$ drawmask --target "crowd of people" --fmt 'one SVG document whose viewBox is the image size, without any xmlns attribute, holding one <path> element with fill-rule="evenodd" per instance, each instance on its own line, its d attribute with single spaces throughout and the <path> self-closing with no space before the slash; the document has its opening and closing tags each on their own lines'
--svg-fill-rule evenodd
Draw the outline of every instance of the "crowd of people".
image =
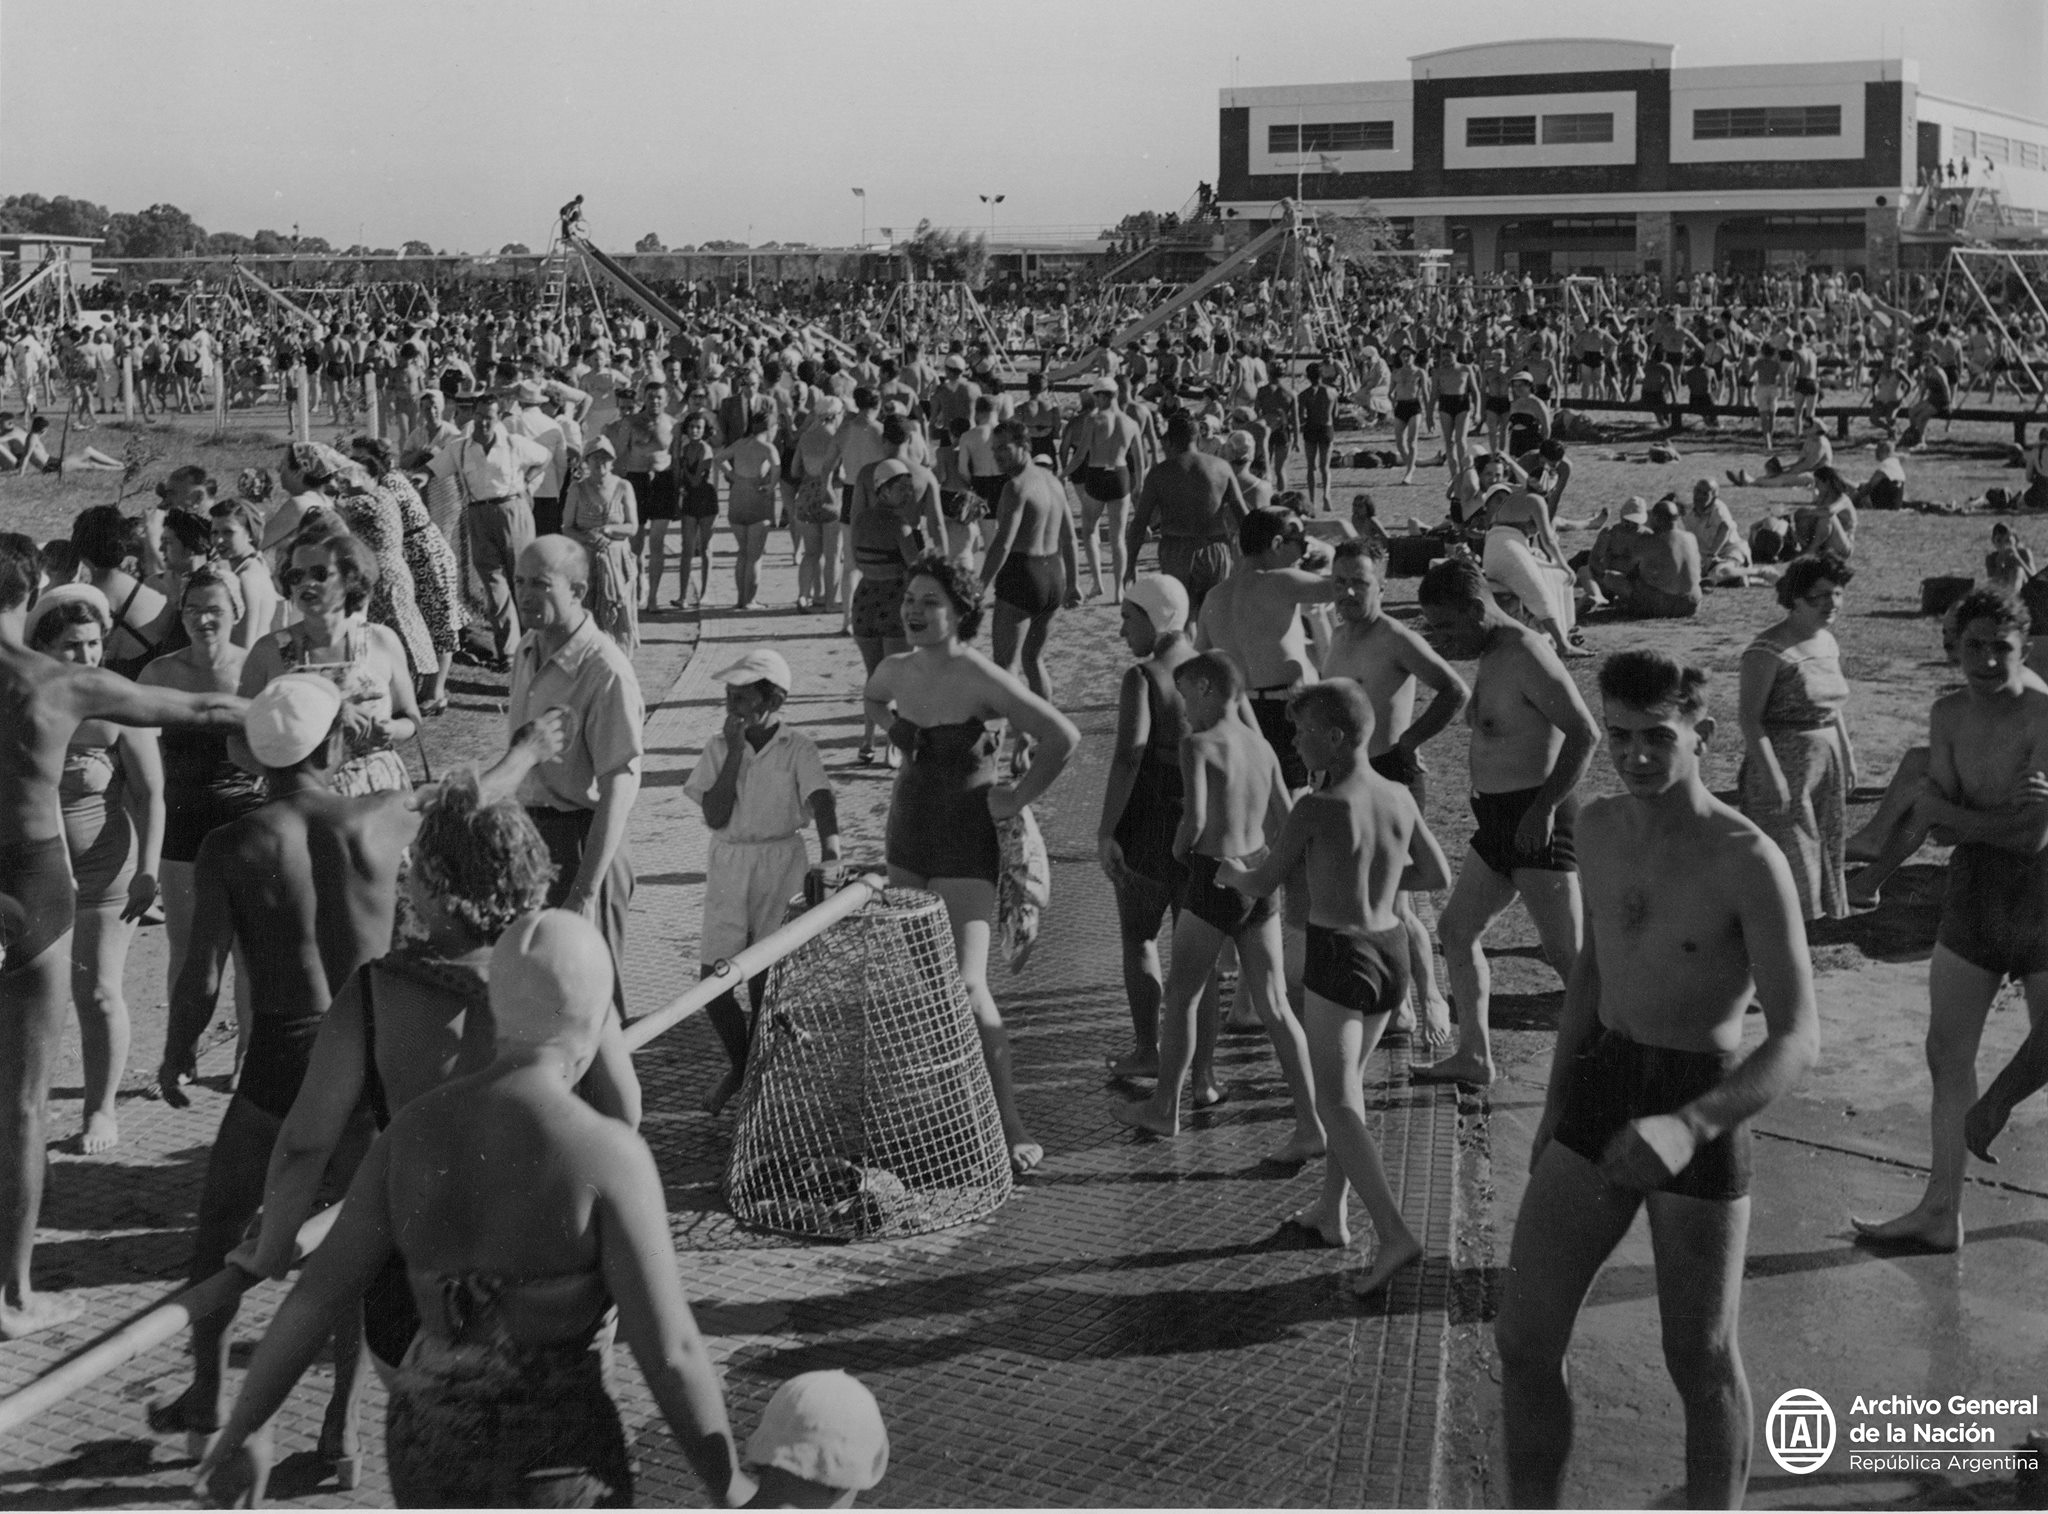
<svg viewBox="0 0 2048 1514">
<path fill-rule="evenodd" d="M 171 949 L 161 1095 L 181 1105 L 232 958 L 238 992 L 235 1092 L 210 1151 L 191 1271 L 284 1275 L 323 1184 L 350 1197 L 228 1404 L 226 1310 L 194 1323 L 192 1386 L 150 1418 L 198 1442 L 216 1495 L 263 1477 L 263 1424 L 328 1338 L 338 1367 L 320 1453 L 352 1468 L 361 1356 L 388 1381 L 393 1488 L 407 1503 L 622 1494 L 632 1478 L 602 1369 L 617 1320 L 696 1473 L 725 1502 L 753 1496 L 752 1468 L 811 1477 L 817 1462 L 741 1456 L 681 1290 L 622 1030 L 632 812 L 647 770 L 635 652 L 643 618 L 704 607 L 717 520 L 731 532 L 735 610 L 761 608 L 760 563 L 786 529 L 803 612 L 836 618 L 867 670 L 857 762 L 895 772 L 884 846 L 890 881 L 942 900 L 1014 1169 L 1038 1166 L 989 972 L 1007 825 L 1062 778 L 1082 738 L 1053 701 L 1044 655 L 1057 615 L 1095 597 L 1117 604 L 1129 651 L 1097 842 L 1119 921 L 1134 1042 L 1107 1070 L 1143 1094 L 1111 1113 L 1157 1139 L 1228 1097 L 1213 1060 L 1225 1024 L 1265 1033 L 1291 1100 L 1283 1163 L 1323 1162 L 1321 1193 L 1286 1226 L 1309 1244 L 1349 1249 L 1355 1187 L 1375 1238 L 1351 1285 L 1370 1296 L 1422 1257 L 1369 1133 L 1360 1067 L 1389 1038 L 1432 1049 L 1417 1082 L 1492 1083 L 1486 931 L 1521 898 L 1567 998 L 1499 1326 L 1515 1501 L 1554 1502 L 1571 1436 L 1563 1352 L 1592 1276 L 1645 1205 L 1669 1296 L 1692 1301 L 1665 1345 L 1688 1408 L 1690 1494 L 1740 1494 L 1751 1415 L 1734 1341 L 1750 1179 L 1748 1122 L 1812 1062 L 1818 1033 L 1804 927 L 1852 908 L 1844 806 L 1859 777 L 1833 625 L 1853 576 L 1858 511 L 1904 487 L 1890 451 L 1860 490 L 1843 480 L 1812 405 L 1827 350 L 1859 365 L 1914 339 L 1939 371 L 1947 333 L 1848 290 L 1810 315 L 1661 308 L 1575 327 L 1516 287 L 1461 285 L 1388 300 L 1361 289 L 1350 335 L 1294 382 L 1274 352 L 1269 291 L 1092 361 L 1077 410 L 978 338 L 922 344 L 736 307 L 662 341 L 641 323 L 468 311 L 265 333 L 308 405 L 359 431 L 340 448 L 300 441 L 228 484 L 180 467 L 139 514 L 94 506 L 61 542 L 0 535 L 0 685 L 23 716 L 0 762 L 0 892 L 10 900 L 0 1058 L 12 1081 L 0 1186 L 9 1250 L 0 1337 L 73 1319 L 77 1302 L 31 1288 L 46 1092 L 70 991 L 86 1059 L 83 1149 L 111 1149 L 129 1036 L 122 982 L 134 923 L 161 908 Z M 1994 587 L 1965 599 L 1954 629 L 1967 689 L 1937 705 L 1926 783 L 1893 818 L 1961 843 L 1936 969 L 1935 1178 L 1915 1212 L 1867 1231 L 1878 1244 L 1961 1245 L 1960 1164 L 2048 1074 L 2039 1035 L 1973 1109 L 1975 1032 L 2002 973 L 2034 974 L 2047 802 L 2032 771 L 2048 696 L 2025 666 L 2027 609 Z M 842 859 L 832 780 L 813 739 L 781 718 L 793 671 L 766 646 L 717 671 L 727 713 L 684 785 L 712 836 L 700 949 L 706 970 L 776 928 L 793 893 L 831 884 Z M 1716 484 L 1574 520 L 1556 403 L 1632 394 L 1667 355 L 1705 372 L 1709 404 L 1757 398 L 1770 465 L 1727 486 L 1811 489 L 1803 507 L 1742 536 Z M 1715 588 L 1769 582 L 1785 614 L 1744 652 L 1733 714 L 1744 758 L 1737 809 L 1709 795 L 1699 765 L 1715 729 L 1699 670 L 1638 650 L 1605 661 L 1597 720 L 1571 674 L 1585 615 L 1689 616 Z M 1405 485 L 1426 424 L 1441 431 L 1446 520 L 1386 528 L 1371 495 L 1331 516 L 1332 442 L 1385 405 Z M 487 771 L 416 787 L 402 750 L 443 709 L 457 658 L 509 677 L 505 752 Z M 1453 864 L 1426 824 L 1427 744 L 1462 715 L 1470 726 L 1471 847 Z M 709 1014 L 731 1066 L 705 1101 L 716 1112 L 741 1085 L 753 1018 L 730 993 Z M 1783 351 L 1802 450 L 1779 460 L 1758 361 Z M 1419 631 L 1385 611 L 1391 554 L 1426 546 Z M 1582 806 L 1577 792 L 1604 736 L 1624 794 Z M 843 1492 L 881 1475 L 875 1458 L 812 1480 Z M 1446 889 L 1437 983 L 1425 898 Z M 1752 997 L 1766 1035 L 1739 1052 Z"/>
</svg>

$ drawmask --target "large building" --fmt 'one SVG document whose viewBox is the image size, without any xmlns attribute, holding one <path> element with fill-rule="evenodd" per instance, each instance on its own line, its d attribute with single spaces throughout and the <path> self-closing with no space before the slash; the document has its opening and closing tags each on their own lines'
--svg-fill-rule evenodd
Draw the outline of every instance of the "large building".
<svg viewBox="0 0 2048 1514">
<path fill-rule="evenodd" d="M 1908 59 L 1676 68 L 1672 45 L 1601 39 L 1555 39 L 1483 44 L 1416 56 L 1405 79 L 1222 90 L 1217 195 L 1223 216 L 1254 226 L 1274 219 L 1284 196 L 1339 214 L 1370 203 L 1416 248 L 1449 248 L 1459 271 L 1508 274 L 1643 273 L 1670 279 L 1701 270 L 1747 272 L 1786 267 L 1856 270 L 1883 277 L 1924 260 L 1964 237 L 2039 246 L 2048 222 L 2048 124 L 1922 89 L 1917 65 Z"/>
</svg>

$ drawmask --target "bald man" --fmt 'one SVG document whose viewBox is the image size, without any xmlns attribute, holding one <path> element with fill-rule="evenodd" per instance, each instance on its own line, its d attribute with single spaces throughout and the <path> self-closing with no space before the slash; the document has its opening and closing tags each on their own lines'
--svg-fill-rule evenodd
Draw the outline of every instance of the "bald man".
<svg viewBox="0 0 2048 1514">
<path fill-rule="evenodd" d="M 360 1295 L 403 1240 L 402 1254 L 423 1319 L 414 1372 L 394 1387 L 388 1418 L 388 1469 L 399 1506 L 629 1505 L 633 1476 L 622 1427 L 594 1361 L 579 1373 L 529 1370 L 518 1352 L 497 1353 L 490 1416 L 461 1438 L 444 1434 L 462 1373 L 437 1373 L 435 1363 L 504 1332 L 516 1345 L 596 1342 L 615 1303 L 620 1328 L 685 1456 L 721 1505 L 744 1505 L 755 1489 L 740 1468 L 719 1380 L 683 1295 L 658 1172 L 647 1146 L 632 1129 L 591 1109 L 571 1091 L 590 1066 L 613 998 L 611 953 L 602 935 L 581 915 L 549 909 L 515 920 L 493 950 L 489 975 L 496 1058 L 489 1068 L 428 1091 L 399 1113 L 360 1167 L 341 1217 L 283 1306 L 252 1362 L 239 1400 L 198 1474 L 201 1487 L 221 1507 L 250 1492 L 261 1504 L 271 1451 L 260 1431 L 319 1352 L 325 1321 Z M 447 1300 L 446 1279 L 511 1279 L 458 1312 Z"/>
<path fill-rule="evenodd" d="M 617 969 L 624 960 L 626 920 L 635 881 L 624 838 L 642 778 L 644 700 L 629 658 L 589 615 L 585 602 L 590 574 L 589 556 L 577 542 L 558 536 L 536 539 L 519 554 L 513 590 L 526 632 L 513 655 L 508 723 L 515 732 L 548 707 L 565 707 L 572 717 L 569 741 L 558 755 L 537 765 L 521 785 L 520 795 L 559 869 L 549 905 L 581 913 L 604 931 Z M 623 986 L 614 986 L 615 1000 L 623 1016 Z"/>
</svg>

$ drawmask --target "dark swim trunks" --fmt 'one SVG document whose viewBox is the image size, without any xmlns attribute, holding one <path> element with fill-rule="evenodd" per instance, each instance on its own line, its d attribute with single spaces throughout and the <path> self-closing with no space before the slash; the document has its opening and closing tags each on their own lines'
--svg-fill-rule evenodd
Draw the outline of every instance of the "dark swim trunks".
<svg viewBox="0 0 2048 1514">
<path fill-rule="evenodd" d="M 1420 416 L 1422 407 L 1419 400 L 1407 399 L 1394 401 L 1393 413 L 1396 421 L 1406 421 Z"/>
<path fill-rule="evenodd" d="M 1284 781 L 1290 789 L 1300 789 L 1308 784 L 1308 771 L 1294 744 L 1295 725 L 1287 710 L 1293 691 L 1254 692 L 1249 696 L 1252 708 L 1262 733 L 1279 758 Z"/>
<path fill-rule="evenodd" d="M 1207 594 L 1229 574 L 1231 562 L 1228 544 L 1224 540 L 1175 535 L 1162 535 L 1159 544 L 1159 563 L 1161 572 L 1179 581 L 1187 591 L 1190 599 L 1190 620 L 1198 618 Z"/>
<path fill-rule="evenodd" d="M 1399 926 L 1379 937 L 1367 932 L 1349 932 L 1310 923 L 1306 931 L 1306 951 L 1302 982 L 1305 989 L 1338 1006 L 1364 1014 L 1388 1013 L 1400 1007 L 1407 995 L 1410 975 L 1406 930 Z"/>
<path fill-rule="evenodd" d="M 61 835 L 0 848 L 0 894 L 19 908 L 18 925 L 13 910 L 6 911 L 5 959 L 0 976 L 25 970 L 73 927 L 76 898 L 65 838 Z"/>
<path fill-rule="evenodd" d="M 1064 564 L 1057 554 L 1034 555 L 1012 552 L 1007 556 L 992 585 L 996 599 L 1029 619 L 1057 611 L 1065 601 L 1066 586 Z"/>
<path fill-rule="evenodd" d="M 1179 906 L 1224 934 L 1233 937 L 1243 931 L 1263 924 L 1273 915 L 1274 907 L 1271 897 L 1252 899 L 1235 889 L 1216 882 L 1220 859 L 1190 852 L 1185 861 L 1186 873 L 1180 889 Z"/>
<path fill-rule="evenodd" d="M 1455 415 L 1467 413 L 1471 407 L 1471 395 L 1462 393 L 1439 395 L 1437 401 L 1439 410 L 1446 415 Z"/>
<path fill-rule="evenodd" d="M 1947 888 L 1936 941 L 1973 966 L 2016 979 L 2048 970 L 2048 851 L 2023 855 L 1981 843 L 1957 844 L 1951 855 Z"/>
<path fill-rule="evenodd" d="M 1561 1145 L 1598 1165 L 1615 1135 L 1635 1119 L 1671 1113 L 1716 1086 L 1741 1059 L 1740 1053 L 1700 1053 L 1646 1045 L 1598 1024 L 1574 1058 L 1561 1098 L 1555 1138 Z M 1688 1165 L 1656 1190 L 1714 1202 L 1731 1202 L 1748 1194 L 1752 1168 L 1751 1131 L 1746 1121 L 1699 1147 Z"/>
<path fill-rule="evenodd" d="M 992 475 L 974 475 L 969 480 L 972 490 L 992 512 L 998 507 L 1004 489 L 1009 481 L 1008 475 L 996 474 Z"/>
<path fill-rule="evenodd" d="M 1554 813 L 1550 843 L 1539 852 L 1527 853 L 1517 848 L 1516 831 L 1540 790 L 1533 788 L 1519 791 L 1471 794 L 1471 807 L 1478 823 L 1470 845 L 1476 856 L 1501 877 L 1511 879 L 1515 871 L 1525 869 L 1571 873 L 1577 872 L 1574 839 L 1578 801 L 1569 795 Z"/>
<path fill-rule="evenodd" d="M 1411 788 L 1422 780 L 1428 769 L 1421 759 L 1407 748 L 1397 745 L 1384 752 L 1369 758 L 1369 765 L 1376 774 Z"/>
<path fill-rule="evenodd" d="M 1095 501 L 1108 503 L 1127 498 L 1130 492 L 1129 473 L 1123 465 L 1108 467 L 1085 465 L 1075 471 L 1073 478 Z"/>
</svg>

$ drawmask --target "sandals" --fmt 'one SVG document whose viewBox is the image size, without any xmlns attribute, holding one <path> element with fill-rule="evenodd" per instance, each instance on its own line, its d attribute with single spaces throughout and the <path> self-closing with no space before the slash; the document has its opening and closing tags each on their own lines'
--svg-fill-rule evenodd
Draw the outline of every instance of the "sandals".
<svg viewBox="0 0 2048 1514">
<path fill-rule="evenodd" d="M 870 745 L 863 744 L 857 751 L 857 762 L 861 765 L 873 765 L 875 761 L 875 749 Z"/>
</svg>

